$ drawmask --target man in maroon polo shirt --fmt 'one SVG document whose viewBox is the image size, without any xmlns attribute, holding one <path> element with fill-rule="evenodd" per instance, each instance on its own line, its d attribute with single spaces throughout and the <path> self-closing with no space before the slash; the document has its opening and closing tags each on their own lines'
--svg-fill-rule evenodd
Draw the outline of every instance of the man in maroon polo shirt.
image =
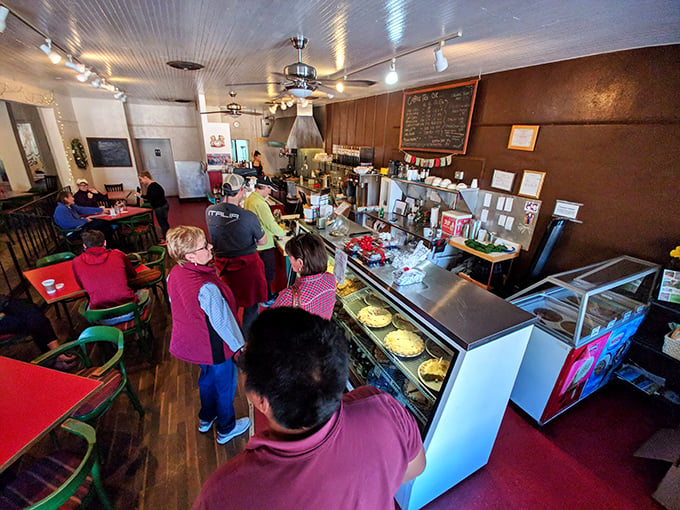
<svg viewBox="0 0 680 510">
<path fill-rule="evenodd" d="M 263 510 L 336 509 L 385 510 L 394 508 L 394 496 L 401 485 L 419 475 L 425 467 L 425 457 L 421 437 L 415 419 L 392 397 L 372 387 L 361 387 L 343 395 L 348 375 L 348 356 L 346 340 L 342 331 L 331 322 L 298 308 L 283 307 L 264 311 L 253 324 L 245 348 L 238 362 L 244 373 L 247 398 L 267 417 L 269 429 L 253 436 L 242 453 L 217 470 L 204 485 L 193 510 L 234 509 Z"/>
</svg>

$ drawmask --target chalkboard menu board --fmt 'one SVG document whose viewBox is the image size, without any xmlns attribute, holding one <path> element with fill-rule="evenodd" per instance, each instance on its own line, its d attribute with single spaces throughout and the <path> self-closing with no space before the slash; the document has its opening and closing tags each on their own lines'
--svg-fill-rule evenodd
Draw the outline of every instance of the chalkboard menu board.
<svg viewBox="0 0 680 510">
<path fill-rule="evenodd" d="M 86 138 L 91 155 L 93 167 L 131 167 L 132 163 L 127 139 L 123 138 Z"/>
<path fill-rule="evenodd" d="M 478 81 L 474 80 L 446 86 L 413 91 L 404 94 L 400 138 L 400 150 L 416 150 L 465 154 Z"/>
</svg>

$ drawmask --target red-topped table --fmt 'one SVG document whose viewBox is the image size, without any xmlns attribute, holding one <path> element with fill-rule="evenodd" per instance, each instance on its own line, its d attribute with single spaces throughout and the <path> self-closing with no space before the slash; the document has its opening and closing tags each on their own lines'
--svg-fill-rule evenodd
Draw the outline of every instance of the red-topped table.
<svg viewBox="0 0 680 510">
<path fill-rule="evenodd" d="M 96 218 L 101 219 L 105 221 L 119 221 L 119 220 L 146 213 L 153 213 L 153 209 L 131 206 L 126 207 L 126 211 L 116 215 L 104 214 L 97 214 L 88 217 L 92 218 Z"/>
<path fill-rule="evenodd" d="M 0 356 L 0 430 L 2 430 L 0 441 L 0 472 L 2 472 L 48 432 L 59 424 L 91 395 L 96 392 L 101 382 Z"/>
<path fill-rule="evenodd" d="M 86 295 L 86 293 L 78 283 L 75 278 L 72 268 L 72 260 L 68 260 L 57 264 L 29 270 L 22 273 L 48 304 L 52 304 L 67 299 Z M 55 285 L 63 284 L 63 288 L 57 288 L 56 293 L 48 294 L 42 282 L 48 279 L 55 279 Z M 150 269 L 146 266 L 142 264 L 134 268 L 137 273 Z"/>
<path fill-rule="evenodd" d="M 84 296 L 85 292 L 76 280 L 72 268 L 72 261 L 68 260 L 57 264 L 29 270 L 22 273 L 48 304 L 56 303 L 62 300 L 77 297 Z M 63 284 L 63 288 L 58 288 L 55 293 L 48 294 L 41 282 L 48 279 L 54 279 L 56 284 Z"/>
</svg>

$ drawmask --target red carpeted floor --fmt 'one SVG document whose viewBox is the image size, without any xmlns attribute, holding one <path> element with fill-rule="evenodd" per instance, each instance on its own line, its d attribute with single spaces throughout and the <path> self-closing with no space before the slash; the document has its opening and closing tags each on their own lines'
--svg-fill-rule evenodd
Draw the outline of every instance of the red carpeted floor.
<svg viewBox="0 0 680 510">
<path fill-rule="evenodd" d="M 622 382 L 615 381 L 589 397 L 543 427 L 538 427 L 520 410 L 512 405 L 508 407 L 495 445 L 487 465 L 426 506 L 426 510 L 461 509 L 606 509 L 656 510 L 664 508 L 650 497 L 669 466 L 664 462 L 634 457 L 632 453 L 659 428 L 678 426 L 677 413 L 671 415 L 667 408 Z M 171 197 L 169 219 L 171 226 L 186 224 L 205 228 L 205 202 L 181 202 Z M 256 416 L 256 426 L 264 426 L 264 417 Z"/>
</svg>

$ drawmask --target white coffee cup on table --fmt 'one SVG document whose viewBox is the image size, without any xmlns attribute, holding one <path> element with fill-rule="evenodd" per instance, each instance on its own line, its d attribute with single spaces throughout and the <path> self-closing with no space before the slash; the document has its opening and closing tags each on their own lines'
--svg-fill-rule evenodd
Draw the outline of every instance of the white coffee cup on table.
<svg viewBox="0 0 680 510">
<path fill-rule="evenodd" d="M 54 279 L 49 279 L 42 281 L 42 283 L 43 287 L 44 285 L 46 291 L 48 294 L 52 294 L 56 292 L 55 281 Z"/>
</svg>

